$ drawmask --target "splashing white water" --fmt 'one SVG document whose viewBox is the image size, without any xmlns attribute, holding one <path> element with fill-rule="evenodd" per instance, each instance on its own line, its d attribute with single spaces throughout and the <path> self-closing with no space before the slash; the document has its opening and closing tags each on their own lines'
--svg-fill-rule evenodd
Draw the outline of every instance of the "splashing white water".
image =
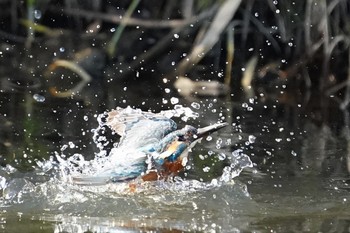
<svg viewBox="0 0 350 233">
<path fill-rule="evenodd" d="M 83 155 L 79 154 L 75 154 L 71 156 L 64 154 L 64 152 L 73 143 L 68 143 L 69 146 L 64 145 L 61 150 L 61 154 L 56 153 L 56 156 L 59 163 L 59 169 L 61 173 L 61 179 L 66 182 L 71 182 L 74 175 L 92 175 L 103 170 L 109 169 L 113 169 L 113 167 L 119 167 L 118 171 L 124 169 L 124 170 L 133 169 L 129 166 L 125 166 L 125 164 L 130 164 L 129 159 L 138 159 L 145 155 L 132 149 L 126 148 L 118 148 L 116 143 L 109 153 L 106 148 L 110 143 L 105 135 L 108 130 L 109 130 L 105 119 L 109 114 L 106 112 L 99 115 L 97 118 L 99 124 L 97 128 L 93 130 L 93 140 L 99 150 L 95 155 L 93 160 L 86 161 Z M 194 119 L 198 117 L 197 113 L 193 112 L 190 108 L 179 105 L 175 105 L 173 110 L 168 110 L 162 111 L 157 114 L 170 119 L 174 117 L 181 118 L 181 120 L 185 122 L 189 119 Z M 135 109 L 128 107 L 122 110 L 124 113 L 133 114 L 142 114 L 142 109 Z M 139 156 L 134 156 L 139 154 Z"/>
<path fill-rule="evenodd" d="M 129 158 L 135 156 L 127 156 L 128 154 L 135 153 L 135 151 L 130 151 L 122 150 L 115 145 L 113 145 L 113 149 L 108 153 L 106 149 L 110 142 L 107 139 L 105 135 L 107 128 L 105 121 L 105 119 L 108 113 L 105 112 L 97 117 L 99 125 L 96 129 L 93 130 L 93 140 L 100 151 L 95 154 L 95 158 L 89 161 L 85 160 L 83 155 L 79 154 L 75 154 L 71 156 L 65 155 L 64 152 L 68 146 L 62 146 L 61 154 L 55 153 L 58 161 L 58 167 L 60 171 L 60 179 L 65 182 L 71 182 L 74 175 L 92 175 L 102 170 L 106 170 L 106 166 L 108 169 L 108 164 L 113 164 L 114 167 L 118 163 L 122 169 L 124 162 L 119 160 L 128 160 Z M 239 175 L 244 168 L 248 167 L 252 167 L 252 163 L 248 155 L 244 154 L 242 150 L 232 151 L 232 155 L 227 155 L 223 152 L 219 152 L 219 160 L 229 159 L 230 165 L 224 168 L 221 177 L 213 179 L 209 184 L 202 182 L 204 187 L 221 185 L 228 182 Z M 174 109 L 162 111 L 158 114 L 168 118 L 181 118 L 181 120 L 185 122 L 191 119 L 196 119 L 199 115 L 187 107 L 183 107 L 182 105 L 175 105 Z M 141 113 L 141 109 L 135 109 L 128 107 L 122 111 L 125 111 L 131 113 Z M 223 139 L 219 138 L 216 146 L 218 150 L 221 148 L 222 140 Z M 122 154 L 125 156 L 117 156 L 119 161 L 111 160 L 115 154 Z M 184 185 L 188 187 L 188 181 L 186 185 L 182 179 L 180 180 Z M 126 166 L 125 170 L 129 168 Z"/>
<path fill-rule="evenodd" d="M 0 169 L 0 184 L 4 194 L 2 205 L 24 203 L 26 203 L 26 198 L 32 198 L 31 202 L 39 197 L 45 199 L 49 206 L 54 207 L 63 203 L 85 202 L 92 193 L 110 198 L 114 195 L 123 195 L 130 192 L 130 183 L 126 182 L 118 183 L 112 183 L 102 186 L 78 186 L 72 183 L 72 176 L 77 174 L 84 175 L 92 175 L 104 168 L 109 161 L 110 153 L 105 149 L 110 143 L 105 135 L 106 127 L 105 118 L 108 113 L 102 113 L 97 118 L 99 124 L 97 128 L 93 130 L 93 141 L 99 149 L 93 160 L 86 160 L 82 154 L 76 154 L 70 155 L 68 151 L 69 149 L 74 151 L 74 144 L 70 143 L 62 146 L 61 150 L 48 160 L 44 161 L 37 161 L 37 167 L 34 173 L 19 175 L 18 171 L 10 166 Z M 216 139 L 218 152 L 209 154 L 218 156 L 218 161 L 228 161 L 229 165 L 223 168 L 222 175 L 207 182 L 178 177 L 174 177 L 172 181 L 161 181 L 137 183 L 137 188 L 131 192 L 136 193 L 158 193 L 166 191 L 171 193 L 190 192 L 201 190 L 206 190 L 225 185 L 231 182 L 233 178 L 237 177 L 245 167 L 252 167 L 252 163 L 248 155 L 244 154 L 242 150 L 237 150 L 229 154 L 224 153 L 221 147 L 224 144 L 222 138 Z M 158 113 L 161 115 L 170 118 L 179 118 L 183 121 L 197 118 L 198 114 L 187 108 L 180 105 L 176 105 L 173 110 L 168 110 Z M 113 146 L 112 153 L 129 153 L 118 151 L 115 144 Z M 129 108 L 125 111 L 142 111 Z"/>
</svg>

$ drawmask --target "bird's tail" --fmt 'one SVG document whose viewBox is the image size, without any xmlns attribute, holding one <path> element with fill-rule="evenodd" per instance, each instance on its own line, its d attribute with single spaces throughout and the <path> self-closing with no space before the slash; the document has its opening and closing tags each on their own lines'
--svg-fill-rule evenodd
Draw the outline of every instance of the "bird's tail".
<svg viewBox="0 0 350 233">
<path fill-rule="evenodd" d="M 72 177 L 72 181 L 74 184 L 81 185 L 89 185 L 93 186 L 104 185 L 109 183 L 112 181 L 111 177 L 107 176 L 74 176 Z"/>
<path fill-rule="evenodd" d="M 74 184 L 81 185 L 87 185 L 95 186 L 104 185 L 110 183 L 123 182 L 128 181 L 135 178 L 141 174 L 138 172 L 134 172 L 130 171 L 132 172 L 118 174 L 120 173 L 105 173 L 93 175 L 82 175 L 72 176 L 72 181 Z"/>
</svg>

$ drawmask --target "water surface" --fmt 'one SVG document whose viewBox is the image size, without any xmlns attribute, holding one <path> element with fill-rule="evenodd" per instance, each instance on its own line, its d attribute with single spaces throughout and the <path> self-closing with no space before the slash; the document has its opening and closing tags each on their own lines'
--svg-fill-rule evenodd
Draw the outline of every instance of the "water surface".
<svg viewBox="0 0 350 233">
<path fill-rule="evenodd" d="M 197 145 L 191 154 L 191 159 L 185 172 L 172 182 L 157 182 L 139 186 L 136 193 L 125 192 L 129 187 L 124 184 L 113 184 L 101 187 L 82 187 L 59 181 L 50 161 L 55 161 L 55 154 L 61 154 L 63 145 L 68 156 L 78 153 L 91 160 L 98 149 L 92 139 L 91 129 L 97 128 L 97 115 L 100 111 L 85 105 L 79 99 L 65 100 L 47 98 L 41 102 L 33 98 L 33 93 L 11 94 L 1 94 L 1 132 L 0 136 L 2 166 L 0 183 L 4 193 L 1 199 L 1 227 L 4 232 L 195 232 L 348 232 L 350 227 L 348 181 L 349 171 L 347 111 L 341 111 L 335 103 L 324 106 L 312 99 L 292 103 L 255 97 L 235 99 L 210 98 L 176 99 L 175 103 L 190 107 L 200 116 L 196 119 L 176 120 L 181 125 L 190 123 L 196 126 L 204 126 L 219 120 L 229 122 L 230 126 L 210 136 Z M 232 164 L 232 152 L 248 155 L 254 164 L 253 168 L 246 169 L 238 176 L 223 183 L 218 182 L 226 166 Z M 120 106 L 135 105 L 145 110 L 150 109 L 154 111 L 175 108 L 168 95 L 139 104 L 135 98 L 129 102 L 121 101 Z"/>
</svg>

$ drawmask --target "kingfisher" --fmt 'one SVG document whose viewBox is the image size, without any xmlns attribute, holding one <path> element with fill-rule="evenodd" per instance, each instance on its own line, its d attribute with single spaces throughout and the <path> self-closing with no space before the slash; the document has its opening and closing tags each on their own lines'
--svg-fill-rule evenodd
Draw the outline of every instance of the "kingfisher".
<svg viewBox="0 0 350 233">
<path fill-rule="evenodd" d="M 126 108 L 119 108 L 108 113 L 104 124 L 111 129 L 113 133 L 121 136 L 119 143 L 110 152 L 107 158 L 103 163 L 102 168 L 91 175 L 83 175 L 73 176 L 73 181 L 75 184 L 90 185 L 101 185 L 109 183 L 133 180 L 138 178 L 144 181 L 166 180 L 177 175 L 185 166 L 188 159 L 188 152 L 202 138 L 228 125 L 227 123 L 218 123 L 202 128 L 198 128 L 188 125 L 181 129 L 177 129 L 177 124 L 163 113 L 158 113 L 146 112 L 128 107 Z"/>
</svg>

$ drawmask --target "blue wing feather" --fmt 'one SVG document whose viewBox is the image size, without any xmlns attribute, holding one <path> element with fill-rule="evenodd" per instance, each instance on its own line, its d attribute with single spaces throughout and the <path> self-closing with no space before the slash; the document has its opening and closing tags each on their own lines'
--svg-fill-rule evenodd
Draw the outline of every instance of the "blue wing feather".
<svg viewBox="0 0 350 233">
<path fill-rule="evenodd" d="M 113 148 L 110 153 L 108 160 L 103 168 L 99 170 L 96 174 L 83 176 L 83 175 L 73 177 L 73 181 L 78 184 L 89 185 L 102 185 L 111 182 L 117 182 L 124 181 L 138 177 L 147 170 L 147 155 L 157 151 L 159 142 L 168 134 L 177 128 L 176 122 L 164 116 L 148 112 L 144 112 L 130 108 L 125 109 L 119 109 L 109 112 L 106 123 L 113 131 L 121 136 L 121 139 L 117 148 Z"/>
<path fill-rule="evenodd" d="M 125 147 L 140 148 L 149 145 L 157 143 L 166 135 L 172 131 L 176 130 L 177 126 L 174 121 L 164 116 L 148 112 L 142 112 L 142 111 L 129 108 L 124 109 L 119 109 L 111 111 L 108 115 L 107 122 L 106 124 L 113 130 L 117 133 L 122 136 L 121 141 L 120 139 L 119 147 Z"/>
<path fill-rule="evenodd" d="M 149 154 L 159 152 L 164 146 L 159 145 L 166 135 L 176 130 L 177 126 L 173 120 L 162 115 L 129 108 L 114 110 L 108 113 L 107 120 L 105 124 L 112 129 L 115 133 L 119 134 L 121 138 L 117 148 L 112 149 L 106 162 L 104 167 L 92 175 L 81 175 L 73 177 L 73 181 L 78 184 L 89 185 L 102 185 L 111 182 L 117 182 L 124 181 L 138 177 L 147 170 L 147 165 L 146 161 Z"/>
</svg>

